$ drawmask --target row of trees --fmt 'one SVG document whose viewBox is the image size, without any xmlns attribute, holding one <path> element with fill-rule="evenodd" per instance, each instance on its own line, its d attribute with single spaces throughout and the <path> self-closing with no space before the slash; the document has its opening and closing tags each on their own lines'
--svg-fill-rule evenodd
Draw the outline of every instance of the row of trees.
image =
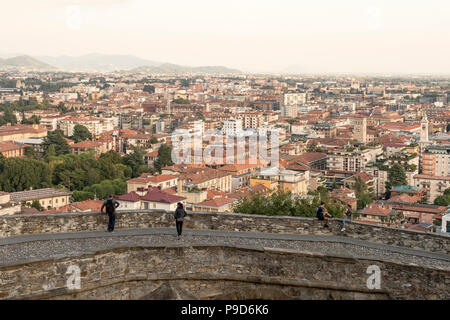
<svg viewBox="0 0 450 320">
<path fill-rule="evenodd" d="M 61 130 L 49 131 L 43 145 L 44 154 L 36 154 L 33 148 L 27 147 L 25 151 L 25 157 L 19 158 L 6 158 L 0 155 L 0 191 L 12 192 L 49 187 L 65 188 L 73 192 L 73 197 L 75 201 L 97 198 L 104 198 L 109 194 L 126 194 L 126 180 L 139 176 L 144 172 L 161 172 L 162 167 L 172 164 L 171 159 L 171 148 L 164 144 L 159 148 L 159 155 L 155 163 L 155 168 L 147 168 L 144 162 L 144 151 L 138 148 L 134 148 L 133 152 L 123 156 L 114 151 L 109 151 L 97 158 L 94 152 L 77 155 L 71 153 L 70 147 Z M 90 133 L 81 126 L 76 128 L 72 137 L 76 142 L 91 138 Z"/>
<path fill-rule="evenodd" d="M 344 217 L 345 206 L 340 201 L 330 198 L 327 189 L 323 187 L 319 187 L 316 191 L 309 193 L 309 197 L 301 197 L 292 193 L 279 190 L 270 195 L 266 195 L 259 193 L 254 194 L 249 197 L 245 197 L 239 200 L 237 204 L 233 207 L 233 211 L 246 214 L 273 215 L 290 216 L 315 217 L 317 208 L 322 200 L 325 204 L 325 207 L 332 216 L 340 218 Z"/>
<path fill-rule="evenodd" d="M 319 186 L 316 191 L 308 193 L 309 197 L 303 197 L 279 190 L 269 195 L 257 193 L 247 198 L 240 199 L 233 209 L 236 212 L 249 214 L 272 215 L 292 216 L 315 217 L 317 208 L 322 200 L 329 213 L 334 217 L 342 218 L 345 210 L 345 204 L 338 200 L 331 198 L 329 192 L 325 187 Z M 357 206 L 358 210 L 363 209 L 377 198 L 375 194 L 369 192 L 366 184 L 361 178 L 357 177 L 352 186 L 355 191 L 357 199 Z M 404 168 L 398 164 L 394 164 L 388 171 L 388 179 L 386 186 L 389 194 L 393 187 L 407 184 L 406 174 Z M 450 199 L 450 188 L 447 195 Z M 334 188 L 339 188 L 335 183 Z M 354 212 L 355 217 L 358 214 Z"/>
</svg>

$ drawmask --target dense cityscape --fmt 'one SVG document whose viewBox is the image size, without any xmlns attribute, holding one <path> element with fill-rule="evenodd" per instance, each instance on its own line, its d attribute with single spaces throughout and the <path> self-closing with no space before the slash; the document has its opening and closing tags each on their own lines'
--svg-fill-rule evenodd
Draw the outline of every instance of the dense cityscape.
<svg viewBox="0 0 450 320">
<path fill-rule="evenodd" d="M 184 70 L 178 67 L 140 68 L 129 71 L 90 72 L 31 70 L 17 66 L 4 68 L 0 75 L 0 215 L 99 211 L 105 198 L 112 193 L 121 204 L 120 210 L 175 209 L 179 201 L 189 210 L 216 213 L 231 212 L 264 215 L 314 217 L 321 201 L 333 218 L 343 218 L 346 206 L 351 206 L 354 221 L 375 225 L 429 232 L 448 232 L 450 196 L 450 84 L 448 78 L 425 76 L 317 76 L 248 74 L 222 67 Z M 176 133 L 181 131 L 202 137 L 200 156 L 208 150 L 206 140 L 209 130 L 221 134 L 237 153 L 227 154 L 224 146 L 220 156 L 212 153 L 212 161 L 175 161 Z M 251 159 L 251 139 L 236 139 L 245 132 L 276 132 L 278 162 Z M 41 62 L 30 57 L 17 57 L 16 61 L 37 65 Z M 273 139 L 264 152 L 271 152 Z"/>
</svg>

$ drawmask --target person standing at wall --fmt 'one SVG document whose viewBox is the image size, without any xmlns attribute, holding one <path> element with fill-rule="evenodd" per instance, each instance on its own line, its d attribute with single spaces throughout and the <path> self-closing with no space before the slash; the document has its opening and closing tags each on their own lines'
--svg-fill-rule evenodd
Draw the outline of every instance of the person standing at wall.
<svg viewBox="0 0 450 320">
<path fill-rule="evenodd" d="M 177 240 L 179 240 L 181 236 L 182 232 L 182 229 L 184 218 L 187 214 L 183 207 L 183 204 L 179 202 L 177 205 L 177 207 L 174 213 L 174 217 L 176 221 L 177 236 Z"/>
<path fill-rule="evenodd" d="M 345 214 L 346 217 L 344 217 L 342 227 L 341 232 L 345 231 L 345 227 L 346 221 L 351 221 L 352 219 L 352 212 L 351 205 L 349 204 L 347 204 L 347 206 Z"/>
<path fill-rule="evenodd" d="M 106 212 L 109 216 L 108 227 L 107 231 L 109 232 L 113 232 L 114 230 L 116 218 L 116 208 L 120 205 L 118 201 L 113 198 L 113 195 L 109 195 L 108 199 L 104 201 L 104 202 L 101 208 L 101 213 L 103 213 L 103 210 L 106 206 Z"/>
</svg>

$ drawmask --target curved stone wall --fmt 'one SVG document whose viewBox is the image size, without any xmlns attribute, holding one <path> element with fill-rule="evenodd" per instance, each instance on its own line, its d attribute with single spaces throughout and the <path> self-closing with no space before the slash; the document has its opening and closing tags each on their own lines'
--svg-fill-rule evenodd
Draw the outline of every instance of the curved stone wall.
<svg viewBox="0 0 450 320">
<path fill-rule="evenodd" d="M 74 257 L 31 262 L 18 265 L 4 266 L 0 268 L 0 298 L 5 299 L 256 299 L 449 299 L 449 284 L 448 271 L 382 261 L 333 256 L 277 249 L 260 249 L 224 246 L 160 246 L 158 247 L 131 247 L 106 250 Z M 375 264 L 380 270 L 381 288 L 372 290 L 367 287 L 367 268 Z M 80 273 L 80 288 L 69 289 L 70 266 L 76 266 Z"/>
<path fill-rule="evenodd" d="M 220 213 L 190 213 L 185 221 L 184 227 L 194 229 L 251 232 L 260 232 L 290 234 L 337 235 L 383 244 L 405 247 L 446 254 L 450 254 L 450 237 L 446 235 L 436 234 L 374 226 L 360 223 L 348 222 L 345 232 L 340 232 L 341 223 L 338 219 L 330 220 L 330 229 L 323 228 L 322 223 L 312 218 L 266 216 Z M 107 222 L 107 215 L 98 213 L 66 213 L 62 214 L 41 214 L 0 217 L 0 237 L 6 237 L 30 234 L 90 231 L 100 231 L 105 230 Z M 174 227 L 173 213 L 159 210 L 155 211 L 150 211 L 135 211 L 119 212 L 116 227 L 129 229 L 156 227 Z"/>
</svg>

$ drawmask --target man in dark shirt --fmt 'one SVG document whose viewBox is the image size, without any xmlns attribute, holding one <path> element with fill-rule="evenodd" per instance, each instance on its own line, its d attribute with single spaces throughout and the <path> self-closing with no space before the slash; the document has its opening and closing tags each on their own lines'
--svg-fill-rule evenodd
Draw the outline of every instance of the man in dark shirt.
<svg viewBox="0 0 450 320">
<path fill-rule="evenodd" d="M 105 200 L 101 208 L 101 213 L 103 213 L 103 210 L 106 206 L 106 213 L 107 213 L 109 217 L 108 228 L 107 232 L 113 232 L 114 230 L 115 223 L 116 217 L 116 213 L 115 209 L 120 205 L 118 201 L 114 199 L 112 195 L 109 195 L 109 199 Z"/>
</svg>

